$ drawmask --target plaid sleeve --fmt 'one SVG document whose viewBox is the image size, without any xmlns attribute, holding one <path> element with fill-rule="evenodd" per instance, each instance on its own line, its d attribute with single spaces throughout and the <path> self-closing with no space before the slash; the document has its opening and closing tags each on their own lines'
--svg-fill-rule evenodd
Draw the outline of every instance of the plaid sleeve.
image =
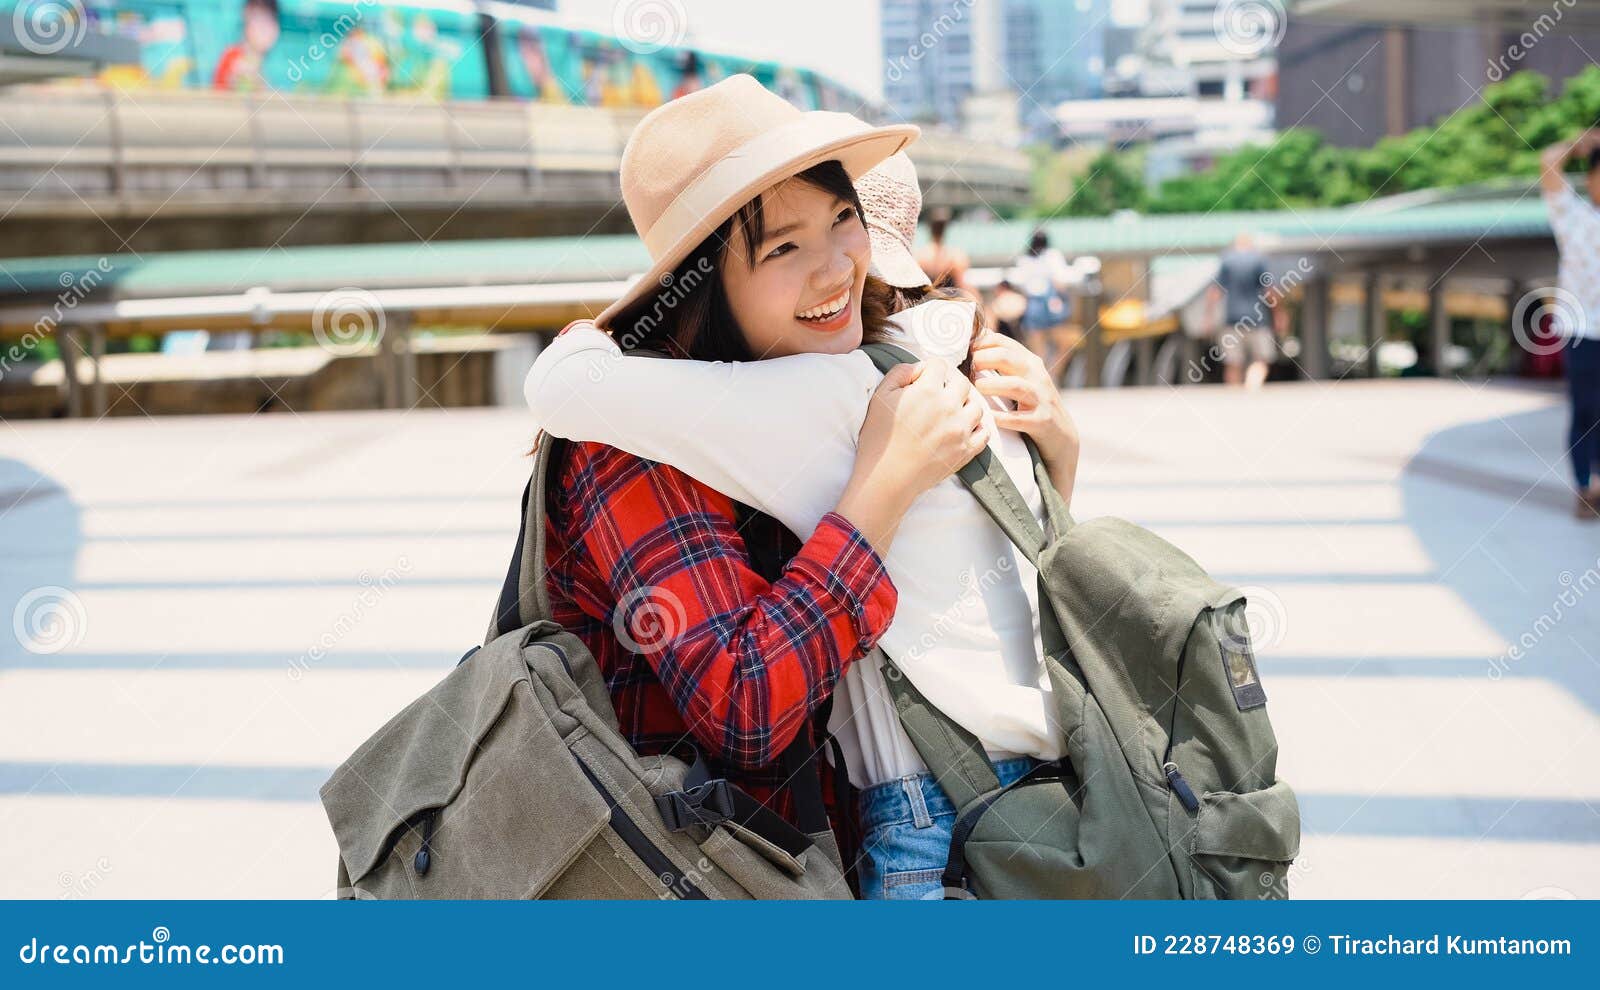
<svg viewBox="0 0 1600 990">
<path fill-rule="evenodd" d="M 776 581 L 769 584 L 750 568 L 731 500 L 675 469 L 599 444 L 575 444 L 573 502 L 583 548 L 613 599 L 607 620 L 625 648 L 646 658 L 698 742 L 716 759 L 747 770 L 767 765 L 792 741 L 809 714 L 828 697 L 849 664 L 868 653 L 892 618 L 898 597 L 878 555 L 847 519 L 829 512 Z"/>
</svg>

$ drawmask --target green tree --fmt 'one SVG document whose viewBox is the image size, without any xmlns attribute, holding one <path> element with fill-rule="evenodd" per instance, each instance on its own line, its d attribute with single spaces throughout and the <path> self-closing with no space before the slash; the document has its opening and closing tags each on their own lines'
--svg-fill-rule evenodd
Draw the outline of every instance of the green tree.
<svg viewBox="0 0 1600 990">
<path fill-rule="evenodd" d="M 1168 213 L 1249 210 L 1273 210 L 1343 204 L 1364 198 L 1364 190 L 1355 182 L 1342 150 L 1328 146 L 1320 133 L 1307 129 L 1291 129 L 1278 136 L 1270 145 L 1249 146 L 1220 158 L 1210 170 L 1165 181 L 1149 207 L 1152 213 Z"/>
<path fill-rule="evenodd" d="M 1297 209 L 1346 205 L 1379 196 L 1537 175 L 1540 149 L 1600 123 L 1600 66 L 1591 66 L 1566 81 L 1553 97 L 1549 80 L 1536 72 L 1521 72 L 1485 89 L 1480 99 L 1430 126 L 1384 139 L 1366 150 L 1333 147 L 1314 129 L 1288 129 L 1268 144 L 1244 147 L 1218 158 L 1209 169 L 1165 181 L 1152 196 L 1139 179 L 1142 169 L 1134 152 L 1101 152 L 1059 205 L 1042 213 L 1101 217 L 1121 208 L 1161 213 Z"/>
<path fill-rule="evenodd" d="M 1131 157 L 1108 149 L 1093 159 L 1069 196 L 1052 214 L 1080 217 L 1105 216 L 1119 209 L 1144 209 L 1146 199 L 1146 190 L 1139 170 Z"/>
</svg>

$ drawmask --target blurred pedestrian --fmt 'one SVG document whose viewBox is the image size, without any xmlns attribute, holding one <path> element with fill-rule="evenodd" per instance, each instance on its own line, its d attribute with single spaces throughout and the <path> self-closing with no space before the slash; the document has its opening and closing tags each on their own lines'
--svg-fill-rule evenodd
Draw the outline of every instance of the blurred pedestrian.
<svg viewBox="0 0 1600 990">
<path fill-rule="evenodd" d="M 1231 247 L 1221 254 L 1218 275 L 1208 290 L 1208 318 L 1216 333 L 1215 349 L 1220 352 L 1224 367 L 1224 381 L 1230 385 L 1243 385 L 1251 389 L 1259 388 L 1265 381 L 1277 353 L 1275 334 L 1279 328 L 1277 299 L 1267 292 L 1272 282 L 1268 259 L 1257 249 L 1254 235 L 1246 231 L 1238 234 Z"/>
<path fill-rule="evenodd" d="M 1067 296 L 1067 287 L 1073 282 L 1073 273 L 1062 252 L 1050 246 L 1046 232 L 1037 228 L 1031 236 L 1027 250 L 1016 258 L 1005 279 L 1019 290 L 1027 301 L 1020 322 L 1024 343 L 1043 358 L 1047 367 L 1055 373 L 1056 341 L 1052 331 L 1067 321 L 1072 312 Z"/>
<path fill-rule="evenodd" d="M 1022 342 L 1021 320 L 1026 310 L 1027 298 L 1006 279 L 1001 279 L 997 285 L 987 307 L 987 315 L 986 324 L 1001 334 Z"/>
<path fill-rule="evenodd" d="M 919 249 L 916 255 L 917 262 L 932 284 L 939 287 L 948 286 L 971 291 L 966 277 L 970 266 L 969 257 L 959 249 L 948 246 L 945 242 L 945 232 L 952 214 L 946 209 L 938 209 L 930 212 L 929 223 L 930 242 Z"/>
<path fill-rule="evenodd" d="M 1541 158 L 1541 185 L 1559 254 L 1558 291 L 1561 295 L 1555 308 L 1556 332 L 1566 338 L 1563 350 L 1571 404 L 1568 446 L 1576 489 L 1576 515 L 1581 519 L 1600 519 L 1600 488 L 1594 484 L 1594 470 L 1600 463 L 1600 217 L 1600 129 L 1591 129 L 1572 141 L 1561 142 L 1546 149 Z M 1564 176 L 1565 164 L 1574 157 L 1587 160 L 1585 196 L 1576 192 Z"/>
</svg>

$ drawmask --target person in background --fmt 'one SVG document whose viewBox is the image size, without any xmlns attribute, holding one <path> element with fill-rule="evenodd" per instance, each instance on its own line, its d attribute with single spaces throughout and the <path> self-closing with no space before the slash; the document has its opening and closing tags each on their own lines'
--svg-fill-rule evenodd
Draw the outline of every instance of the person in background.
<svg viewBox="0 0 1600 990">
<path fill-rule="evenodd" d="M 1056 336 L 1051 332 L 1069 319 L 1071 312 L 1066 290 L 1073 277 L 1070 267 L 1061 251 L 1050 246 L 1046 232 L 1037 228 L 1031 235 L 1027 250 L 1015 260 L 1005 279 L 1026 298 L 1026 305 L 1020 321 L 1023 342 L 1035 353 L 1041 356 L 1052 373 L 1060 373 L 1056 366 Z"/>
<path fill-rule="evenodd" d="M 249 91 L 269 88 L 262 73 L 263 60 L 279 40 L 280 30 L 278 0 L 245 0 L 243 8 L 243 26 L 240 40 L 224 50 L 215 68 L 212 89 L 227 91 Z"/>
<path fill-rule="evenodd" d="M 1559 254 L 1558 291 L 1567 297 L 1556 304 L 1556 332 L 1566 338 L 1563 350 L 1571 404 L 1568 446 L 1576 489 L 1575 514 L 1582 520 L 1600 520 L 1600 488 L 1594 485 L 1594 470 L 1600 462 L 1600 208 L 1600 129 L 1590 129 L 1572 141 L 1559 142 L 1542 152 L 1541 185 Z M 1587 169 L 1584 196 L 1575 191 L 1564 175 L 1566 163 L 1575 157 L 1586 161 Z"/>
<path fill-rule="evenodd" d="M 702 77 L 698 55 L 693 50 L 682 53 L 679 60 L 680 78 L 672 94 L 671 98 L 675 100 L 703 88 L 705 83 Z"/>
<path fill-rule="evenodd" d="M 945 245 L 945 232 L 951 217 L 949 210 L 940 209 L 930 212 L 929 225 L 930 242 L 919 249 L 916 255 L 917 263 L 934 286 L 950 286 L 972 292 L 967 280 L 967 275 L 970 264 L 968 256 L 960 250 Z"/>
<path fill-rule="evenodd" d="M 533 25 L 521 25 L 517 32 L 517 50 L 530 84 L 530 99 L 537 102 L 556 104 L 571 104 L 554 71 L 541 29 Z"/>
<path fill-rule="evenodd" d="M 996 286 L 987 308 L 987 324 L 1001 334 L 1022 342 L 1021 320 L 1027 305 L 1026 297 L 1021 293 L 1006 279 L 1001 279 Z"/>
<path fill-rule="evenodd" d="M 1222 253 L 1216 282 L 1208 289 L 1209 321 L 1217 330 L 1216 349 L 1220 352 L 1224 365 L 1224 378 L 1227 384 L 1258 388 L 1264 383 L 1277 352 L 1275 334 L 1278 328 L 1279 309 L 1265 291 L 1272 283 L 1268 259 L 1257 249 L 1254 236 L 1248 232 L 1240 232 L 1231 247 Z"/>
</svg>

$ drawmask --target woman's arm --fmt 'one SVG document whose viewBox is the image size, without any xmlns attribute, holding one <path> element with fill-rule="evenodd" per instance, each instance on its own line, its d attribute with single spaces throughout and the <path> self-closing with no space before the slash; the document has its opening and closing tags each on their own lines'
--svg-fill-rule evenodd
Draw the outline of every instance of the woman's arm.
<svg viewBox="0 0 1600 990">
<path fill-rule="evenodd" d="M 837 511 L 861 530 L 879 554 L 886 553 L 902 516 L 917 496 L 955 471 L 984 446 L 981 397 L 950 363 L 937 357 L 898 367 L 881 378 L 866 354 L 803 354 L 752 362 L 703 362 L 623 354 L 606 334 L 584 323 L 563 333 L 536 361 L 524 387 L 538 426 L 556 436 L 604 443 L 678 468 L 715 489 L 775 517 L 797 535 L 808 535 L 826 512 Z"/>
<path fill-rule="evenodd" d="M 651 460 L 670 464 L 728 496 L 775 517 L 797 535 L 806 536 L 840 499 L 852 477 L 858 432 L 879 377 L 867 355 L 802 355 L 747 362 L 704 362 L 623 354 L 609 336 L 586 322 L 563 331 L 538 357 L 525 382 L 525 395 L 539 428 L 568 439 L 600 442 Z"/>
<path fill-rule="evenodd" d="M 892 619 L 898 597 L 880 559 L 858 531 L 836 513 L 825 514 L 778 580 L 769 583 L 751 570 L 730 500 L 672 468 L 598 444 L 573 444 L 562 480 L 573 515 L 564 523 L 570 550 L 586 553 L 607 591 L 609 601 L 580 603 L 648 661 L 699 743 L 715 758 L 748 769 L 767 765 L 791 742 L 809 714 L 828 697 L 849 664 L 869 651 Z"/>
<path fill-rule="evenodd" d="M 1540 181 L 1543 192 L 1549 195 L 1561 194 L 1571 191 L 1565 175 L 1565 165 L 1576 154 L 1586 155 L 1600 137 L 1600 129 L 1585 131 L 1573 139 L 1558 142 L 1546 148 L 1541 154 L 1541 166 Z"/>
</svg>

